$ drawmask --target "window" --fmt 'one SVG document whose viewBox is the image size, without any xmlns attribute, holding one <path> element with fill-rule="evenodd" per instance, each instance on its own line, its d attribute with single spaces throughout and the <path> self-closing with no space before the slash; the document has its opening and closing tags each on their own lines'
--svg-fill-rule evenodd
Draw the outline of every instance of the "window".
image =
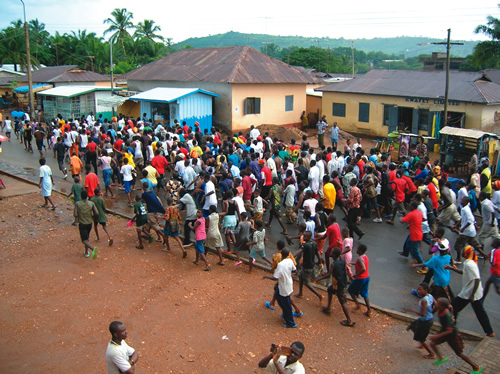
<svg viewBox="0 0 500 374">
<path fill-rule="evenodd" d="M 244 104 L 245 110 L 244 114 L 260 114 L 260 108 L 261 100 L 260 98 L 252 97 L 248 97 L 250 98 L 246 98 Z"/>
<path fill-rule="evenodd" d="M 419 130 L 426 131 L 428 131 L 429 127 L 429 120 L 430 114 L 429 110 L 425 109 L 420 109 L 419 112 Z"/>
<path fill-rule="evenodd" d="M 389 124 L 390 108 L 393 106 L 389 105 L 384 105 L 383 123 L 384 126 L 389 126 Z"/>
<path fill-rule="evenodd" d="M 285 111 L 293 111 L 293 102 L 294 96 L 292 95 L 288 95 L 290 96 L 285 96 Z"/>
<path fill-rule="evenodd" d="M 359 103 L 359 113 L 358 118 L 359 122 L 364 122 L 368 123 L 369 122 L 369 118 L 370 104 L 368 103 Z"/>
<path fill-rule="evenodd" d="M 346 115 L 346 104 L 337 103 L 333 103 L 333 108 L 332 112 L 333 116 L 340 117 L 345 117 Z"/>
</svg>

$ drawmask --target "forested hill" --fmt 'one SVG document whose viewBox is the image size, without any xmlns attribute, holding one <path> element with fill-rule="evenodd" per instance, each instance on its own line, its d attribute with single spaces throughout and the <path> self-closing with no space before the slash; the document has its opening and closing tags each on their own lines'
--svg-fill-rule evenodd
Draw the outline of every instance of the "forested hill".
<svg viewBox="0 0 500 374">
<path fill-rule="evenodd" d="M 330 48 L 345 47 L 351 47 L 351 40 L 342 38 L 337 39 L 325 38 L 313 38 L 297 36 L 280 36 L 260 34 L 246 34 L 231 31 L 227 33 L 196 38 L 190 38 L 174 45 L 174 48 L 188 47 L 195 48 L 220 47 L 240 45 L 247 45 L 259 51 L 265 48 L 266 45 L 274 44 L 283 49 L 291 47 L 299 47 L 306 48 L 314 46 L 326 49 Z M 402 36 L 391 38 L 354 39 L 354 48 L 366 52 L 382 52 L 391 55 L 399 55 L 407 58 L 434 52 L 446 52 L 445 46 L 433 45 L 431 43 L 445 41 L 445 34 L 442 39 L 422 37 L 414 37 Z M 452 55 L 458 57 L 464 57 L 472 53 L 477 41 L 464 41 L 464 46 L 454 46 L 452 49 Z"/>
</svg>

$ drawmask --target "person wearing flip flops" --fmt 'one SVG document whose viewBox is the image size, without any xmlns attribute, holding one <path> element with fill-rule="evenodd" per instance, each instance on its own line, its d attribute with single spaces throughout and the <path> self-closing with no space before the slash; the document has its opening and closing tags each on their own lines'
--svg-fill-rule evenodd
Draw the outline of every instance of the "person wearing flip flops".
<svg viewBox="0 0 500 374">
<path fill-rule="evenodd" d="M 452 316 L 452 307 L 449 300 L 445 298 L 438 298 L 436 306 L 441 326 L 441 330 L 438 334 L 428 337 L 431 341 L 430 346 L 437 356 L 437 359 L 434 364 L 435 366 L 439 366 L 448 361 L 449 357 L 444 357 L 441 353 L 438 347 L 441 344 L 445 342 L 451 347 L 455 354 L 471 366 L 473 370 L 470 374 L 479 374 L 483 371 L 483 367 L 472 361 L 471 358 L 463 353 L 464 345 L 460 334 L 457 329 Z"/>
<path fill-rule="evenodd" d="M 347 299 L 346 295 L 347 279 L 346 265 L 344 260 L 341 257 L 342 250 L 338 247 L 334 247 L 331 252 L 331 256 L 333 259 L 333 263 L 330 268 L 329 273 L 318 278 L 315 280 L 318 281 L 327 278 L 331 278 L 331 283 L 328 288 L 328 302 L 327 306 L 322 308 L 322 312 L 328 315 L 331 315 L 331 306 L 333 295 L 336 295 L 344 313 L 346 319 L 340 322 L 343 326 L 350 327 L 354 327 L 356 323 L 351 320 L 349 311 L 347 308 Z"/>
<path fill-rule="evenodd" d="M 196 258 L 192 261 L 196 266 L 200 257 L 204 262 L 206 267 L 202 271 L 211 271 L 211 266 L 208 262 L 205 254 L 204 247 L 204 242 L 206 238 L 206 229 L 205 218 L 203 218 L 203 210 L 199 209 L 196 214 L 197 219 L 194 224 L 190 224 L 191 229 L 195 231 L 195 235 L 196 243 L 195 241 Z"/>
<path fill-rule="evenodd" d="M 93 217 L 98 217 L 98 212 L 96 207 L 94 203 L 88 200 L 88 194 L 86 190 L 81 191 L 81 201 L 78 201 L 74 206 L 74 213 L 75 221 L 78 222 L 79 231 L 81 240 L 85 247 L 84 254 L 86 258 L 90 257 L 90 251 L 92 251 L 92 258 L 96 259 L 98 251 L 98 248 L 91 245 L 89 241 L 90 232 L 92 231 Z"/>
</svg>

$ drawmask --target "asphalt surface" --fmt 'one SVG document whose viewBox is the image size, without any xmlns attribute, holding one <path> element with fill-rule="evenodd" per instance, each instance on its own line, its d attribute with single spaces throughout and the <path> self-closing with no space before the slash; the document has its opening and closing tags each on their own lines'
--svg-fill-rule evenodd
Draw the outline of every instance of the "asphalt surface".
<svg viewBox="0 0 500 374">
<path fill-rule="evenodd" d="M 367 254 L 370 260 L 370 289 L 369 294 L 371 302 L 385 308 L 401 311 L 405 307 L 417 307 L 418 299 L 409 292 L 423 280 L 423 275 L 419 275 L 410 266 L 411 259 L 401 257 L 397 253 L 402 247 L 408 233 L 406 226 L 398 222 L 393 226 L 383 223 L 373 223 L 371 219 L 362 219 L 360 227 L 366 234 L 360 242 L 368 246 Z M 10 143 L 2 142 L 3 151 L 0 155 L 0 169 L 34 181 L 38 181 L 39 155 L 35 149 L 34 154 L 25 151 L 24 146 L 14 140 Z M 494 330 L 500 334 L 500 298 L 491 287 L 489 294 L 485 302 L 485 307 Z M 459 314 L 458 324 L 460 328 L 483 334 L 483 331 L 470 305 Z M 70 177 L 65 181 L 50 150 L 47 156 L 47 164 L 51 167 L 56 185 L 56 189 L 64 193 L 69 193 L 72 182 Z M 116 200 L 106 199 L 107 208 L 132 216 L 132 209 L 128 207 L 126 195 L 113 186 L 116 196 Z M 269 239 L 266 246 L 266 251 L 268 256 L 275 252 L 276 241 L 285 237 L 279 233 L 282 231 L 278 222 L 274 219 L 271 229 L 266 229 L 266 233 Z M 451 272 L 451 286 L 456 294 L 461 290 L 462 284 L 461 275 Z M 489 276 L 489 264 L 479 260 L 479 265 L 483 286 Z M 338 208 L 334 211 L 342 228 L 346 223 L 341 220 L 343 213 Z M 290 236 L 298 232 L 294 225 L 286 225 Z M 456 234 L 448 232 L 446 236 L 450 241 L 452 247 L 455 241 Z M 424 243 L 422 250 L 424 260 L 428 260 L 427 249 Z M 304 292 L 306 297 L 313 296 L 306 288 Z M 296 243 L 291 251 L 298 249 Z M 355 235 L 355 248 L 358 242 Z M 488 251 L 491 240 L 487 242 Z M 263 217 L 267 220 L 268 214 Z M 99 174 L 101 181 L 103 175 Z"/>
</svg>

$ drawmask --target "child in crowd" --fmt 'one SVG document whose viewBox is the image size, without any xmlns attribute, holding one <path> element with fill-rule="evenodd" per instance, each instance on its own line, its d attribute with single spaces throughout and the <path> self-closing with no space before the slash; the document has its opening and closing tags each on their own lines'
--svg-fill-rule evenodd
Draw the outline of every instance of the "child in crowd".
<svg viewBox="0 0 500 374">
<path fill-rule="evenodd" d="M 200 257 L 204 261 L 205 265 L 204 271 L 210 271 L 211 267 L 207 260 L 204 249 L 204 242 L 206 238 L 206 227 L 205 218 L 203 218 L 203 210 L 198 209 L 196 215 L 197 219 L 194 223 L 190 223 L 190 226 L 193 231 L 195 231 L 195 236 L 196 242 L 195 241 L 196 258 L 192 261 L 196 266 Z"/>
<path fill-rule="evenodd" d="M 135 199 L 136 203 L 134 205 L 134 216 L 132 222 L 136 222 L 136 230 L 138 238 L 139 244 L 136 248 L 142 250 L 144 248 L 142 240 L 142 235 L 144 228 L 148 221 L 147 210 L 147 206 L 143 203 L 141 199 L 141 195 L 136 195 Z M 148 237 L 149 239 L 149 234 Z"/>
<path fill-rule="evenodd" d="M 98 229 L 98 225 L 100 224 L 108 237 L 108 244 L 110 247 L 113 243 L 113 240 L 106 226 L 108 220 L 105 214 L 106 210 L 103 197 L 99 187 L 94 190 L 95 195 L 89 199 L 92 201 L 96 207 L 98 212 L 98 216 L 94 218 L 94 228 L 96 235 L 96 241 L 100 240 Z"/>
<path fill-rule="evenodd" d="M 210 215 L 206 219 L 206 225 L 207 233 L 206 246 L 209 248 L 216 248 L 219 258 L 217 265 L 224 266 L 221 248 L 224 244 L 221 234 L 219 230 L 219 215 L 215 205 L 211 205 L 209 208 Z"/>
<path fill-rule="evenodd" d="M 74 204 L 81 200 L 81 192 L 82 192 L 84 188 L 80 183 L 80 178 L 79 176 L 75 176 L 73 180 L 74 180 L 74 184 L 72 186 L 70 194 L 67 196 L 70 197 L 73 195 Z M 71 225 L 76 226 L 76 219 L 75 219 Z"/>
<path fill-rule="evenodd" d="M 307 231 L 311 232 L 312 238 L 314 241 L 315 235 L 315 231 L 316 225 L 315 221 L 311 219 L 311 212 L 306 210 L 304 213 L 304 217 L 306 228 L 305 232 L 306 231 Z"/>
<path fill-rule="evenodd" d="M 346 273 L 348 278 L 350 282 L 354 279 L 350 264 L 352 259 L 353 238 L 349 234 L 349 228 L 346 227 L 342 229 L 342 233 L 343 241 L 342 246 L 341 257 L 344 261 L 346 265 Z"/>
<path fill-rule="evenodd" d="M 349 292 L 353 300 L 356 304 L 355 310 L 360 310 L 361 307 L 358 301 L 358 296 L 361 295 L 364 299 L 367 309 L 364 314 L 368 317 L 370 317 L 371 311 L 368 295 L 368 291 L 370 278 L 369 273 L 369 260 L 366 254 L 367 246 L 363 244 L 359 244 L 357 250 L 358 258 L 354 263 L 355 269 L 355 273 L 353 276 L 354 279 L 348 289 L 348 293 Z"/>
<path fill-rule="evenodd" d="M 255 222 L 255 230 L 252 237 L 252 242 L 247 243 L 247 246 L 251 248 L 249 256 L 249 273 L 253 272 L 252 271 L 253 264 L 257 255 L 258 255 L 270 265 L 272 265 L 271 261 L 266 257 L 265 248 L 265 243 L 268 239 L 265 233 L 264 225 L 263 221 L 260 220 Z"/>
<path fill-rule="evenodd" d="M 420 317 L 411 323 L 407 328 L 407 330 L 412 330 L 414 333 L 413 339 L 421 344 L 421 347 L 425 349 L 429 354 L 422 356 L 426 359 L 435 359 L 436 357 L 429 346 L 426 341 L 433 324 L 433 313 L 435 310 L 435 301 L 432 295 L 429 294 L 429 287 L 428 283 L 422 283 L 417 287 L 417 292 L 420 298 L 418 310 L 407 308 L 404 311 L 414 313 L 420 316 Z"/>
<path fill-rule="evenodd" d="M 249 248 L 247 244 L 250 240 L 250 235 L 252 227 L 252 222 L 248 221 L 247 216 L 247 212 L 243 212 L 241 215 L 241 220 L 235 230 L 236 234 L 236 241 L 234 245 L 234 253 L 237 258 L 237 260 L 234 266 L 238 266 L 243 263 L 241 260 L 239 253 L 241 251 L 249 251 Z"/>
<path fill-rule="evenodd" d="M 168 252 L 171 250 L 168 237 L 174 238 L 183 252 L 183 258 L 187 258 L 187 253 L 179 237 L 179 222 L 181 221 L 181 217 L 177 206 L 173 204 L 173 200 L 170 196 L 167 200 L 167 206 L 165 209 L 165 226 L 163 232 L 165 235 L 165 240 L 166 248 L 163 249 L 164 252 Z"/>
<path fill-rule="evenodd" d="M 276 250 L 277 248 L 277 253 L 272 256 L 272 261 L 271 270 L 274 271 L 277 267 L 277 266 L 282 260 L 282 251 L 285 247 L 285 243 L 281 240 L 278 240 Z M 265 304 L 266 307 L 272 310 L 275 310 L 276 296 L 278 286 L 277 282 L 274 287 L 273 296 L 271 301 L 266 301 Z M 292 306 L 295 310 L 293 314 L 294 317 L 301 317 L 303 314 L 295 303 L 291 297 L 290 299 Z M 288 256 L 292 261 L 295 267 L 297 265 L 296 261 L 291 251 Z"/>
<path fill-rule="evenodd" d="M 452 308 L 448 299 L 444 298 L 438 298 L 436 306 L 441 326 L 441 330 L 438 334 L 430 336 L 431 343 L 430 346 L 437 356 L 437 359 L 433 365 L 438 366 L 448 361 L 449 357 L 443 357 L 438 347 L 442 343 L 446 342 L 459 357 L 473 367 L 471 374 L 480 374 L 484 369 L 471 360 L 468 356 L 463 353 L 464 345 L 461 336 L 456 327 L 452 315 Z"/>
</svg>

